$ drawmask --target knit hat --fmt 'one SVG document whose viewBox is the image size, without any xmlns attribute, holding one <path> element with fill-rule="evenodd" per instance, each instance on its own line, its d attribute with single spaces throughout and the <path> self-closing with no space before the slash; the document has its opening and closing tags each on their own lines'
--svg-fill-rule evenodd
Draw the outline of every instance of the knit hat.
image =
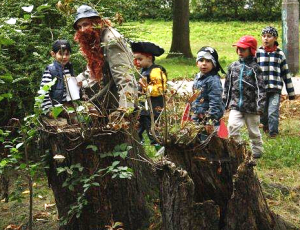
<svg viewBox="0 0 300 230">
<path fill-rule="evenodd" d="M 55 53 L 56 53 L 60 50 L 64 51 L 67 50 L 71 53 L 71 48 L 70 43 L 66 40 L 57 40 L 53 43 L 52 47 L 52 51 Z"/>
<path fill-rule="evenodd" d="M 74 23 L 73 25 L 74 29 L 77 29 L 77 25 L 76 25 L 79 20 L 83 18 L 100 17 L 99 13 L 94 9 L 91 7 L 87 5 L 81 5 L 77 10 L 75 17 Z"/>
<path fill-rule="evenodd" d="M 256 52 L 257 46 L 257 40 L 252 36 L 247 35 L 242 37 L 241 37 L 237 43 L 232 46 L 235 46 L 246 49 L 246 48 L 250 48 L 251 53 L 254 57 Z"/>
<path fill-rule="evenodd" d="M 153 56 L 160 56 L 164 53 L 164 49 L 161 47 L 153 43 L 149 42 L 132 42 L 130 43 L 132 50 L 132 52 L 135 53 L 140 53 L 151 54 Z"/>
<path fill-rule="evenodd" d="M 218 60 L 218 55 L 217 51 L 213 48 L 208 46 L 204 46 L 198 51 L 196 61 L 197 63 L 200 59 L 204 58 L 212 61 L 215 68 L 216 68 L 217 72 L 221 70 L 222 73 L 226 73 L 225 72 L 222 68 Z"/>
<path fill-rule="evenodd" d="M 268 33 L 272 35 L 277 38 L 278 36 L 278 32 L 274 27 L 268 26 L 263 29 L 261 34 L 263 35 L 267 33 Z"/>
</svg>

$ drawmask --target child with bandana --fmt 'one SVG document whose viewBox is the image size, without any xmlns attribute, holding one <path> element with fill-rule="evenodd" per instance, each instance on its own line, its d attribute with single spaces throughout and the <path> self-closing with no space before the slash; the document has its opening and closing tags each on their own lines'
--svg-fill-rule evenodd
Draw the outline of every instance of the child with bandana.
<svg viewBox="0 0 300 230">
<path fill-rule="evenodd" d="M 197 123 L 204 123 L 206 130 L 206 135 L 213 131 L 213 129 L 217 129 L 219 125 L 219 122 L 224 112 L 224 105 L 222 101 L 222 96 L 223 90 L 222 86 L 218 72 L 221 70 L 222 73 L 225 73 L 219 63 L 218 59 L 218 55 L 217 51 L 213 48 L 208 46 L 204 46 L 198 51 L 196 60 L 196 64 L 200 71 L 195 77 L 193 85 L 193 91 L 200 91 L 200 94 L 192 104 L 191 110 L 192 114 L 192 119 Z M 200 136 L 202 141 L 206 136 L 203 132 Z"/>
<path fill-rule="evenodd" d="M 279 115 L 280 97 L 283 86 L 283 82 L 285 83 L 286 89 L 290 100 L 295 99 L 295 94 L 293 85 L 285 55 L 281 49 L 278 46 L 277 37 L 278 39 L 278 33 L 276 29 L 270 26 L 265 27 L 261 32 L 263 46 L 259 47 L 256 54 L 257 62 L 261 67 L 266 87 L 266 102 L 263 113 L 261 117 L 261 122 L 264 126 L 263 129 L 265 132 L 269 132 L 270 138 L 275 138 L 279 133 L 278 129 L 279 123 Z"/>
<path fill-rule="evenodd" d="M 166 84 L 167 82 L 167 76 L 166 69 L 163 67 L 154 63 L 155 59 L 155 56 L 160 56 L 164 53 L 164 49 L 151 42 L 132 42 L 131 47 L 134 54 L 134 62 L 136 67 L 140 69 L 139 90 L 139 94 L 145 94 L 150 100 L 153 113 L 154 121 L 158 120 L 160 113 L 164 106 L 164 101 L 163 96 L 164 92 L 167 88 Z M 142 144 L 144 141 L 143 136 L 143 132 L 146 130 L 151 143 L 157 150 L 161 148 L 150 133 L 151 122 L 150 106 L 146 100 L 145 103 L 142 103 L 143 108 L 141 111 L 139 121 L 140 125 L 138 133 Z"/>
<path fill-rule="evenodd" d="M 259 128 L 260 116 L 263 110 L 265 101 L 265 94 L 264 83 L 261 69 L 255 60 L 255 55 L 257 47 L 257 42 L 255 38 L 251 36 L 244 36 L 239 39 L 239 41 L 233 45 L 237 47 L 236 51 L 239 57 L 239 60 L 232 63 L 229 67 L 225 82 L 223 99 L 225 104 L 225 108 L 230 110 L 228 124 L 229 136 L 234 138 L 238 142 L 242 141 L 240 130 L 246 123 L 254 159 L 261 157 L 263 152 L 262 140 Z"/>
</svg>

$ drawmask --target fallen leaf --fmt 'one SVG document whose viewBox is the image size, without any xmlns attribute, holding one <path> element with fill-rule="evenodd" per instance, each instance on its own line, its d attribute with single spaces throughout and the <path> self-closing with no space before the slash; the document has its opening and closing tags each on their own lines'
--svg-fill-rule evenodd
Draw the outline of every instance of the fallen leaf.
<svg viewBox="0 0 300 230">
<path fill-rule="evenodd" d="M 55 206 L 55 204 L 46 204 L 45 202 L 44 207 L 45 211 L 46 210 Z"/>
<path fill-rule="evenodd" d="M 26 190 L 21 193 L 23 194 L 29 194 L 31 192 L 28 190 Z"/>
</svg>

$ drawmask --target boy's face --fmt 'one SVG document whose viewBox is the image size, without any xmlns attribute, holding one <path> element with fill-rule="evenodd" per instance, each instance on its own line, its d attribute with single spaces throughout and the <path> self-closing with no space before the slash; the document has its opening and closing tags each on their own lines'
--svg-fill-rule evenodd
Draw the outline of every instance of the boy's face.
<svg viewBox="0 0 300 230">
<path fill-rule="evenodd" d="M 93 25 L 90 19 L 88 18 L 83 18 L 79 20 L 76 24 L 77 30 L 83 32 L 88 29 L 94 28 L 93 27 Z"/>
<path fill-rule="evenodd" d="M 199 69 L 201 73 L 206 74 L 210 72 L 214 67 L 214 66 L 211 60 L 203 58 L 202 58 L 198 61 L 197 62 L 197 66 Z"/>
<path fill-rule="evenodd" d="M 266 47 L 273 48 L 274 46 L 275 41 L 277 41 L 277 37 L 274 37 L 272 34 L 266 33 L 262 35 L 262 42 L 264 47 Z"/>
<path fill-rule="evenodd" d="M 245 48 L 237 47 L 237 52 L 239 57 L 242 58 L 246 58 L 250 56 L 251 55 L 250 48 Z"/>
<path fill-rule="evenodd" d="M 152 58 L 152 56 L 147 56 L 140 53 L 134 53 L 134 57 L 135 61 L 134 62 L 137 68 L 146 68 L 150 67 L 153 63 Z"/>
<path fill-rule="evenodd" d="M 51 55 L 54 59 L 55 57 L 55 60 L 64 66 L 69 62 L 70 58 L 70 56 L 71 56 L 69 51 L 67 50 L 60 50 L 56 53 L 53 51 L 51 51 Z"/>
</svg>

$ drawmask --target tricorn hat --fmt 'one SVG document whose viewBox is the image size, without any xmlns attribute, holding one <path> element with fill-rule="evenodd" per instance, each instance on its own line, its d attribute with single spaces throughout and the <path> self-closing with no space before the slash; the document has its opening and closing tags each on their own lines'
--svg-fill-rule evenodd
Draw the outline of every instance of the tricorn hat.
<svg viewBox="0 0 300 230">
<path fill-rule="evenodd" d="M 160 56 L 164 53 L 164 49 L 161 47 L 153 43 L 149 42 L 130 42 L 132 50 L 135 53 L 145 53 L 152 54 L 154 56 Z"/>
<path fill-rule="evenodd" d="M 77 10 L 75 17 L 74 23 L 73 26 L 76 30 L 77 29 L 77 25 L 76 25 L 79 20 L 83 18 L 100 17 L 99 13 L 94 9 L 91 7 L 87 5 L 81 5 Z"/>
</svg>

